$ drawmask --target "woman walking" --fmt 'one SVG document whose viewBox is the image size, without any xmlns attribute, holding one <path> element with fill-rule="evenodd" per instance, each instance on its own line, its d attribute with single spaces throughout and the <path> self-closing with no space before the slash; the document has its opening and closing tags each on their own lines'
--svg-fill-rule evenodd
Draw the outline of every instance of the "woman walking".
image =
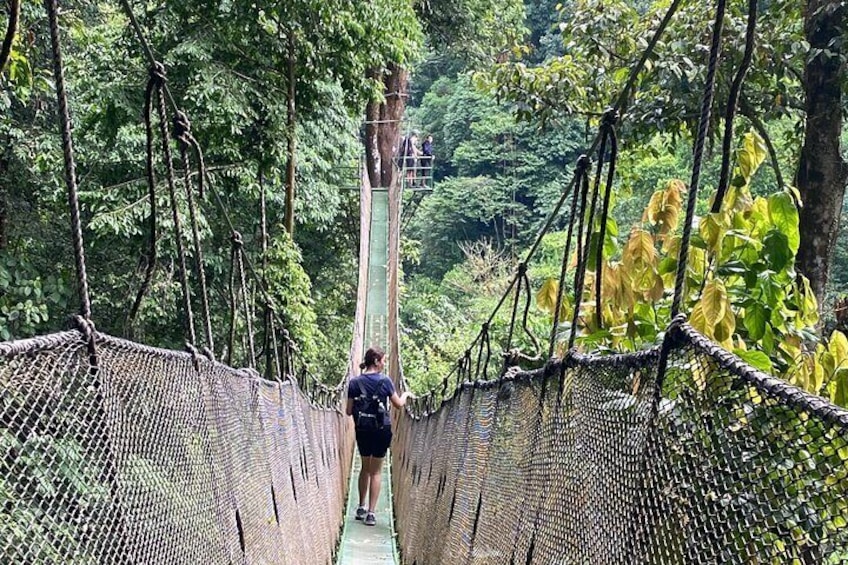
<svg viewBox="0 0 848 565">
<path fill-rule="evenodd" d="M 392 438 L 391 423 L 388 407 L 389 402 L 397 408 L 403 407 L 411 394 L 407 391 L 399 397 L 390 378 L 383 373 L 385 353 L 376 346 L 366 351 L 364 362 L 360 366 L 362 374 L 352 379 L 348 385 L 346 414 L 354 417 L 356 429 L 356 441 L 361 459 L 361 469 L 358 480 L 359 502 L 355 517 L 369 526 L 374 526 L 376 522 L 375 512 L 380 490 L 382 465 Z"/>
</svg>

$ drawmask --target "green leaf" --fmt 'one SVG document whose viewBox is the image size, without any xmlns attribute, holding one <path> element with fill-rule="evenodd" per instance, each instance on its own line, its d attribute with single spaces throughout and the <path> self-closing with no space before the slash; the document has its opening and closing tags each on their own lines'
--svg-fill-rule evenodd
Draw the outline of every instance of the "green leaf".
<svg viewBox="0 0 848 565">
<path fill-rule="evenodd" d="M 832 401 L 839 406 L 848 407 L 848 368 L 837 369 L 835 376 L 835 388 L 832 397 Z"/>
<path fill-rule="evenodd" d="M 828 351 L 833 357 L 834 369 L 838 371 L 841 368 L 848 367 L 848 338 L 840 331 L 836 330 L 831 333 L 828 345 Z"/>
<path fill-rule="evenodd" d="M 800 243 L 799 220 L 798 210 L 791 195 L 787 192 L 782 192 L 771 195 L 768 199 L 768 209 L 769 217 L 774 227 L 786 236 L 791 251 L 793 256 L 797 253 Z"/>
<path fill-rule="evenodd" d="M 740 149 L 737 156 L 740 175 L 744 177 L 746 185 L 748 184 L 753 176 L 764 161 L 767 155 L 767 149 L 763 140 L 755 131 L 750 131 L 744 135 L 743 145 Z"/>
<path fill-rule="evenodd" d="M 777 272 L 783 271 L 786 266 L 790 264 L 794 256 L 794 252 L 790 249 L 790 242 L 785 234 L 776 230 L 771 230 L 766 236 L 764 240 L 764 245 L 762 254 L 770 269 Z"/>
<path fill-rule="evenodd" d="M 765 306 L 759 303 L 755 303 L 746 309 L 745 315 L 743 323 L 749 334 L 749 338 L 755 341 L 761 340 L 765 334 L 766 328 L 766 324 L 769 319 L 769 313 Z"/>
<path fill-rule="evenodd" d="M 544 283 L 536 295 L 536 302 L 538 307 L 549 314 L 553 314 L 556 305 L 556 301 L 559 288 L 558 280 L 553 278 L 548 278 Z"/>
<path fill-rule="evenodd" d="M 769 357 L 761 351 L 755 350 L 751 350 L 747 351 L 739 349 L 734 349 L 734 353 L 744 361 L 753 367 L 767 373 L 771 373 L 773 370 L 773 366 Z"/>
<path fill-rule="evenodd" d="M 702 305 L 703 313 L 706 323 L 710 326 L 714 326 L 724 319 L 728 304 L 727 290 L 723 282 L 715 278 L 705 286 L 700 303 Z"/>
</svg>

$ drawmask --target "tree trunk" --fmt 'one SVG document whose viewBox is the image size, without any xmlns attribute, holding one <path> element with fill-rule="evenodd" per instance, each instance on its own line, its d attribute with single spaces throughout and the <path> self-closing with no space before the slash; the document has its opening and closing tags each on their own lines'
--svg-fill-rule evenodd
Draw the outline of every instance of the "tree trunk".
<svg viewBox="0 0 848 565">
<path fill-rule="evenodd" d="M 295 42 L 293 33 L 289 33 L 288 44 L 288 84 L 287 107 L 287 136 L 288 134 L 285 203 L 284 228 L 293 238 L 294 224 L 296 156 L 296 114 L 295 97 L 296 93 L 295 60 Z"/>
<path fill-rule="evenodd" d="M 798 271 L 808 278 L 820 305 L 824 303 L 832 253 L 837 236 L 848 172 L 841 153 L 840 140 L 843 125 L 842 112 L 842 89 L 846 76 L 846 68 L 839 48 L 848 10 L 840 0 L 807 0 L 805 15 L 805 35 L 814 54 L 816 50 L 830 50 L 831 56 L 822 51 L 810 59 L 806 66 L 804 76 L 806 121 L 805 138 L 800 158 L 796 184 L 800 192 L 803 206 L 800 211 L 801 244 L 796 260 Z"/>
<path fill-rule="evenodd" d="M 370 70 L 368 78 L 381 80 L 384 85 L 385 102 L 369 102 L 366 108 L 366 121 L 365 144 L 366 166 L 372 188 L 389 188 L 394 180 L 394 169 L 392 161 L 395 151 L 405 107 L 405 101 L 408 83 L 408 71 L 392 63 L 386 70 Z"/>
</svg>

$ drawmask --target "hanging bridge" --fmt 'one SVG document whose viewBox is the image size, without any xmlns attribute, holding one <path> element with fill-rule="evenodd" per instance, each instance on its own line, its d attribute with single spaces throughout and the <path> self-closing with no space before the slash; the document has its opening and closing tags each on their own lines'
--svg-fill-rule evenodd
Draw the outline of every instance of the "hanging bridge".
<svg viewBox="0 0 848 565">
<path fill-rule="evenodd" d="M 395 414 L 391 465 L 392 521 L 382 514 L 382 530 L 353 524 L 346 508 L 354 454 L 352 422 L 342 414 L 346 377 L 330 388 L 309 375 L 271 300 L 263 302 L 266 341 L 258 354 L 246 282 L 255 274 L 232 223 L 231 323 L 227 348 L 214 347 L 192 198 L 215 187 L 206 180 L 202 152 L 186 118 L 177 113 L 176 141 L 182 163 L 197 167 L 198 188 L 187 173 L 182 182 L 192 224 L 185 237 L 195 243 L 196 275 L 190 278 L 180 230 L 164 68 L 152 59 L 145 109 L 150 191 L 154 191 L 153 153 L 163 161 L 173 211 L 188 338 L 187 351 L 164 350 L 99 333 L 92 322 L 55 0 L 47 0 L 81 303 L 74 330 L 0 344 L 0 563 L 263 563 L 314 564 L 400 562 L 407 564 L 700 563 L 848 563 L 848 411 L 754 369 L 696 332 L 676 315 L 657 348 L 631 354 L 600 355 L 577 352 L 573 322 L 565 353 L 557 356 L 558 330 L 554 326 L 547 354 L 512 349 L 514 333 L 525 332 L 530 286 L 525 266 L 570 195 L 568 234 L 559 288 L 561 301 L 572 243 L 578 252 L 573 288 L 583 289 L 589 256 L 587 240 L 595 215 L 605 216 L 617 149 L 615 125 L 632 81 L 603 120 L 593 146 L 577 164 L 574 177 L 497 307 L 513 302 L 507 343 L 494 343 L 487 323 L 440 387 Z M 398 264 L 403 182 L 376 191 L 362 178 L 359 286 L 348 374 L 352 373 L 367 343 L 388 345 L 391 372 L 400 388 L 405 387 L 398 337 Z M 673 308 L 677 314 L 710 107 L 724 2 L 719 0 Z M 611 161 L 599 160 L 591 183 L 591 158 L 611 150 Z M 149 270 L 132 311 L 134 317 L 150 279 Z M 674 2 L 650 45 L 656 41 L 679 2 Z M 201 303 L 199 339 L 192 306 Z M 155 214 L 152 209 L 152 256 L 156 254 Z M 237 332 L 245 333 L 238 359 Z M 226 364 L 214 357 L 225 349 Z"/>
</svg>

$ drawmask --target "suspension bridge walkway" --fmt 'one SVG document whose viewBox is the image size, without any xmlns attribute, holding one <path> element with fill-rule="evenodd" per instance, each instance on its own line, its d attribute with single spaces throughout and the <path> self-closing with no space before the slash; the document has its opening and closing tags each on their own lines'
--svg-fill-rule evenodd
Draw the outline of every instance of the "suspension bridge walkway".
<svg viewBox="0 0 848 565">
<path fill-rule="evenodd" d="M 47 2 L 81 308 L 72 330 L 0 345 L 0 563 L 286 564 L 301 565 L 343 563 L 465 564 L 638 563 L 831 564 L 848 562 L 848 411 L 752 368 L 693 330 L 679 314 L 681 281 L 684 277 L 725 1 L 719 0 L 677 275 L 673 319 L 660 345 L 639 353 L 600 355 L 574 349 L 576 322 L 563 344 L 554 326 L 547 356 L 540 342 L 527 336 L 536 352 L 513 348 L 517 333 L 531 334 L 520 313 L 531 292 L 526 265 L 570 196 L 559 302 L 569 273 L 574 276 L 575 312 L 580 310 L 594 219 L 603 219 L 614 173 L 617 121 L 647 54 L 637 65 L 543 229 L 517 269 L 497 308 L 512 306 L 512 322 L 504 335 L 493 335 L 488 321 L 440 386 L 393 414 L 394 439 L 378 527 L 368 528 L 351 520 L 355 471 L 352 422 L 342 412 L 347 377 L 354 372 L 366 342 L 388 345 L 390 371 L 399 389 L 405 388 L 398 336 L 398 272 L 402 182 L 372 189 L 363 178 L 359 285 L 347 373 L 334 388 L 311 376 L 244 250 L 243 240 L 220 205 L 232 242 L 230 330 L 226 347 L 216 343 L 209 316 L 202 256 L 195 223 L 195 195 L 216 190 L 207 180 L 202 150 L 185 117 L 177 113 L 176 140 L 171 138 L 165 69 L 152 58 L 144 111 L 152 205 L 156 202 L 152 166 L 156 152 L 169 185 L 188 343 L 185 352 L 162 349 L 99 333 L 92 322 L 56 1 Z M 182 179 L 191 225 L 182 236 L 175 193 L 174 146 L 185 169 L 197 172 Z M 647 47 L 650 52 L 678 4 L 675 0 Z M 193 277 L 182 246 L 183 236 L 195 246 Z M 572 243 L 576 245 L 578 266 L 568 266 Z M 148 271 L 135 302 L 142 302 L 150 276 Z M 251 308 L 248 297 L 256 295 L 260 308 Z"/>
</svg>

